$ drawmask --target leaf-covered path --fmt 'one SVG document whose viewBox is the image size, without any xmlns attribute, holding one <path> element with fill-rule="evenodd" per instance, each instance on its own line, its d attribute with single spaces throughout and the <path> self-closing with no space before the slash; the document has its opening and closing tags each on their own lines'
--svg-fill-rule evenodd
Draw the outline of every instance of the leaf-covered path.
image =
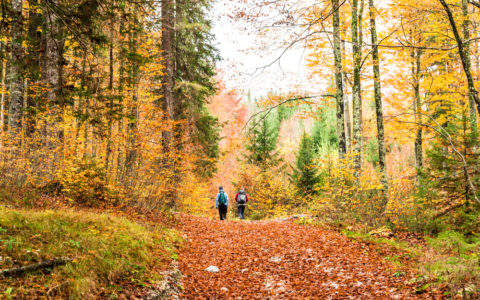
<svg viewBox="0 0 480 300">
<path fill-rule="evenodd" d="M 412 299 L 420 297 L 414 294 L 415 289 L 404 283 L 414 275 L 408 274 L 395 278 L 395 269 L 370 247 L 351 240 L 335 232 L 322 229 L 298 225 L 291 222 L 263 221 L 252 222 L 248 221 L 219 221 L 187 216 L 182 219 L 182 228 L 188 237 L 188 241 L 179 256 L 180 268 L 184 275 L 183 282 L 184 291 L 182 297 L 186 299 L 357 299 Z M 221 270 L 217 273 L 211 273 L 204 270 L 213 264 Z"/>
</svg>

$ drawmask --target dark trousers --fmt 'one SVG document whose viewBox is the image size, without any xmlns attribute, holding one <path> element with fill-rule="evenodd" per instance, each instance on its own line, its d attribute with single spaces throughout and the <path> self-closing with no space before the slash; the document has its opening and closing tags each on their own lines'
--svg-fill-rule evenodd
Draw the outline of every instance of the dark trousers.
<svg viewBox="0 0 480 300">
<path fill-rule="evenodd" d="M 228 207 L 229 206 L 225 205 L 219 204 L 221 205 L 218 205 L 219 214 L 220 216 L 220 220 L 226 220 Z"/>
<path fill-rule="evenodd" d="M 238 216 L 240 219 L 244 219 L 244 217 L 245 205 L 239 205 L 237 206 L 238 210 Z"/>
</svg>

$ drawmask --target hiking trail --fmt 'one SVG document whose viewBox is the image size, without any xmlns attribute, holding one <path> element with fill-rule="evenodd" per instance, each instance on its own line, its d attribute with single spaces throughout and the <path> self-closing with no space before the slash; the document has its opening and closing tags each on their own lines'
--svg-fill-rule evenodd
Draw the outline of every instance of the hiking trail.
<svg viewBox="0 0 480 300">
<path fill-rule="evenodd" d="M 416 275 L 405 269 L 399 277 L 398 269 L 368 245 L 352 240 L 336 232 L 316 227 L 298 225 L 292 222 L 270 221 L 222 221 L 188 216 L 181 219 L 181 228 L 187 236 L 186 244 L 181 251 L 179 257 L 180 269 L 183 274 L 183 293 L 181 297 L 185 299 L 374 299 L 410 299 L 427 298 L 428 295 L 416 295 L 414 286 L 406 283 Z M 219 267 L 219 272 L 209 272 L 205 270 L 211 266 Z"/>
</svg>

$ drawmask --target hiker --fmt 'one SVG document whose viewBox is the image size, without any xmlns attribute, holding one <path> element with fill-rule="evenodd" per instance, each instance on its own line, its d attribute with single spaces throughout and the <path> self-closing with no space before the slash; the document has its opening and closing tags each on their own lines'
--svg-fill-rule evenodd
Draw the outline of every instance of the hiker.
<svg viewBox="0 0 480 300">
<path fill-rule="evenodd" d="M 215 207 L 218 208 L 220 217 L 220 220 L 226 220 L 227 213 L 229 201 L 228 200 L 228 196 L 226 192 L 224 191 L 222 186 L 219 187 L 219 192 L 216 197 Z"/>
<path fill-rule="evenodd" d="M 246 205 L 248 201 L 248 196 L 245 191 L 243 187 L 242 187 L 238 193 L 236 195 L 235 199 L 237 203 L 238 215 L 240 219 L 244 219 L 244 213 Z"/>
</svg>

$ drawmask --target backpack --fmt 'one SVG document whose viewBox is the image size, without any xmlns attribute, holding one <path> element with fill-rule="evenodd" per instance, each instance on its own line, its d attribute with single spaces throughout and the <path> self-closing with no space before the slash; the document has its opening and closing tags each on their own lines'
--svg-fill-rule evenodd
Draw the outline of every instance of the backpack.
<svg viewBox="0 0 480 300">
<path fill-rule="evenodd" d="M 246 194 L 244 193 L 239 193 L 237 199 L 238 204 L 246 204 Z"/>
<path fill-rule="evenodd" d="M 221 205 L 225 205 L 226 203 L 226 197 L 224 191 L 221 191 L 219 195 L 218 203 Z"/>
</svg>

